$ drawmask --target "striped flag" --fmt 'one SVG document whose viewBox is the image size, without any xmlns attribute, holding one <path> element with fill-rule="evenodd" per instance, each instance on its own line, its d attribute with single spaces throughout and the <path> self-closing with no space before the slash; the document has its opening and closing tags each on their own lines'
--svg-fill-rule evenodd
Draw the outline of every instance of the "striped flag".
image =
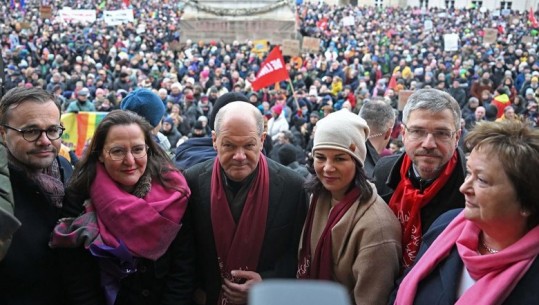
<svg viewBox="0 0 539 305">
<path fill-rule="evenodd" d="M 62 124 L 66 129 L 62 137 L 63 142 L 72 144 L 78 157 L 81 157 L 87 140 L 92 138 L 96 128 L 98 125 L 109 112 L 80 112 L 78 113 L 67 113 L 62 115 L 61 120 Z"/>
</svg>

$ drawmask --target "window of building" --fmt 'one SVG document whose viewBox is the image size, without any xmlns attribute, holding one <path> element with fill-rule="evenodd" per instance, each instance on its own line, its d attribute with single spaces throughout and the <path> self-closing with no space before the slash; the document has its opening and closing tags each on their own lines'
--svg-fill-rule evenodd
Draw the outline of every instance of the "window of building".
<svg viewBox="0 0 539 305">
<path fill-rule="evenodd" d="M 420 6 L 421 7 L 423 7 L 428 8 L 429 4 L 429 0 L 419 0 Z"/>
<path fill-rule="evenodd" d="M 511 10 L 512 6 L 512 1 L 501 1 L 500 4 L 500 8 L 501 10 L 508 9 L 506 10 Z"/>
<path fill-rule="evenodd" d="M 455 4 L 455 0 L 446 0 L 445 2 L 446 8 L 454 8 Z"/>
<path fill-rule="evenodd" d="M 471 1 L 472 5 L 476 6 L 475 7 L 475 8 L 479 8 L 483 6 L 483 1 Z"/>
</svg>

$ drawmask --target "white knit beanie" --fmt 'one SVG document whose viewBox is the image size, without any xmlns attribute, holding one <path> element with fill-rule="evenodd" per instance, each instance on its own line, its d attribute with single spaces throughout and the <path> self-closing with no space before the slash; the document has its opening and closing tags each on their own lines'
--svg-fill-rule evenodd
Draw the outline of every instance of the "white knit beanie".
<svg viewBox="0 0 539 305">
<path fill-rule="evenodd" d="M 365 143 L 370 131 L 366 121 L 357 115 L 345 109 L 332 113 L 317 122 L 314 136 L 312 153 L 319 149 L 336 149 L 348 153 L 358 161 L 363 167 L 366 156 L 366 147 Z"/>
</svg>

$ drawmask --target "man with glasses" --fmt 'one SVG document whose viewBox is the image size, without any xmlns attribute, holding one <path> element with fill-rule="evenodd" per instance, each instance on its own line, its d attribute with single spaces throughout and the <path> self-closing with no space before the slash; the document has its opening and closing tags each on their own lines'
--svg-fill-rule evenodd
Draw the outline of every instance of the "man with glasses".
<svg viewBox="0 0 539 305">
<path fill-rule="evenodd" d="M 436 89 L 421 89 L 413 93 L 409 98 L 403 110 L 403 138 L 405 153 L 400 155 L 393 155 L 380 159 L 373 170 L 377 190 L 379 194 L 389 205 L 401 222 L 403 235 L 403 259 L 404 267 L 408 267 L 413 263 L 422 240 L 422 236 L 438 216 L 451 209 L 464 207 L 464 197 L 459 191 L 460 185 L 464 182 L 465 174 L 465 155 L 457 146 L 461 133 L 460 126 L 461 110 L 456 100 L 447 93 Z"/>
<path fill-rule="evenodd" d="M 22 88 L 18 87 L 7 92 L 0 102 L 0 134 L 8 152 L 8 164 L 14 200 L 14 213 L 23 225 L 13 236 L 11 246 L 0 266 L 0 304 L 6 305 L 15 304 L 64 304 L 60 274 L 60 265 L 57 253 L 48 247 L 50 235 L 59 217 L 64 195 L 64 187 L 72 172 L 71 166 L 67 160 L 58 156 L 63 128 L 60 124 L 60 106 L 54 96 L 39 88 Z"/>
</svg>

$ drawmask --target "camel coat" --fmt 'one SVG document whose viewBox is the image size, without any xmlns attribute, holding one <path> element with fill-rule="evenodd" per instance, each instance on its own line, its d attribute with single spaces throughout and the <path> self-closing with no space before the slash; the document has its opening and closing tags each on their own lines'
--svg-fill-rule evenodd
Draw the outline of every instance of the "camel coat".
<svg viewBox="0 0 539 305">
<path fill-rule="evenodd" d="M 334 280 L 345 286 L 349 292 L 353 304 L 386 304 L 400 270 L 400 260 L 402 256 L 401 245 L 401 226 L 397 219 L 386 203 L 377 194 L 375 187 L 372 183 L 373 196 L 367 200 L 356 201 L 337 224 L 332 228 L 332 248 L 333 272 Z M 331 193 L 321 193 L 313 221 L 313 226 L 311 240 L 311 253 L 315 253 L 319 238 L 326 224 L 331 208 Z"/>
</svg>

